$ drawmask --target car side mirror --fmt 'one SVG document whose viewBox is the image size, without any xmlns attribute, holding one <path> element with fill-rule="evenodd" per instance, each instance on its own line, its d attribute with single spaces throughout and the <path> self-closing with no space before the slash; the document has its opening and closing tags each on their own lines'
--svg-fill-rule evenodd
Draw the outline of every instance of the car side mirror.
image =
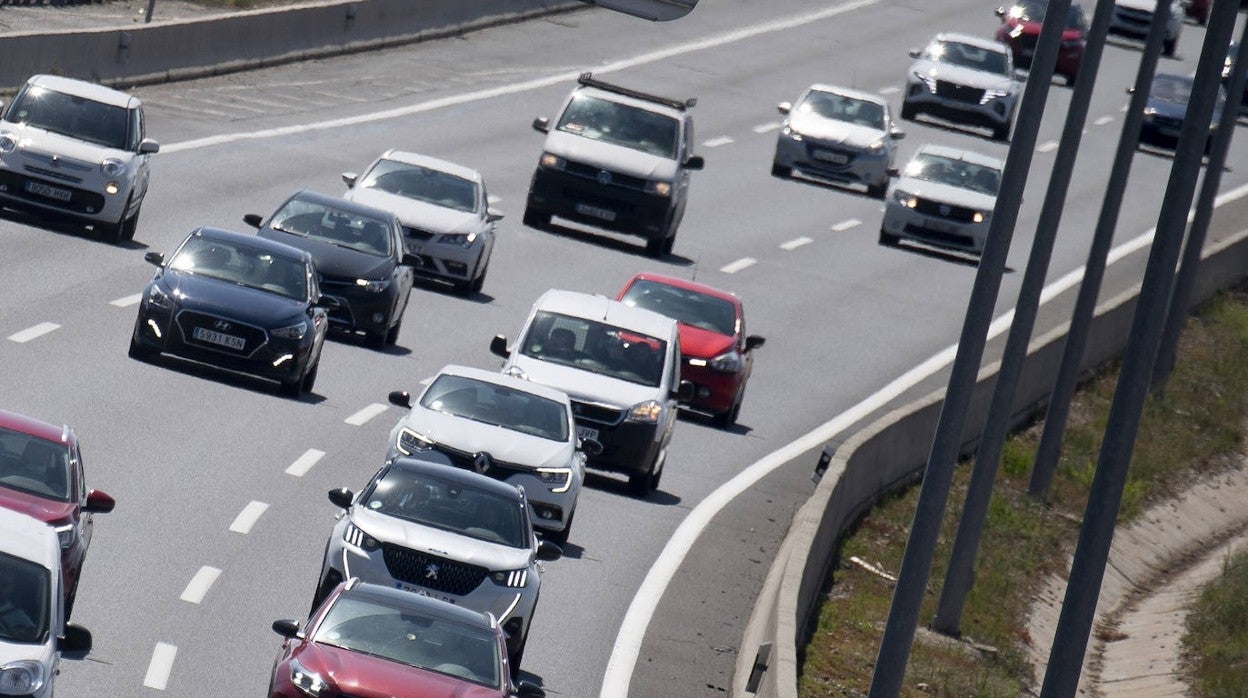
<svg viewBox="0 0 1248 698">
<path fill-rule="evenodd" d="M 603 447 L 602 443 L 595 439 L 589 438 L 579 438 L 578 449 L 588 456 L 593 457 L 599 456 L 603 451 Z"/>
<path fill-rule="evenodd" d="M 275 620 L 271 626 L 274 632 L 283 637 L 289 639 L 293 639 L 299 637 L 299 623 L 291 619 Z"/>
<path fill-rule="evenodd" d="M 66 624 L 62 635 L 57 638 L 57 647 L 62 653 L 73 654 L 86 654 L 92 649 L 93 640 L 91 632 L 85 628 L 74 624 Z"/>
<path fill-rule="evenodd" d="M 84 510 L 91 513 L 108 513 L 114 510 L 115 504 L 115 500 L 110 496 L 103 492 L 91 489 L 88 493 Z"/>
<path fill-rule="evenodd" d="M 538 560 L 547 561 L 553 561 L 562 557 L 563 551 L 561 547 L 550 541 L 542 540 L 538 546 L 536 556 Z"/>
<path fill-rule="evenodd" d="M 1004 18 L 1006 11 L 1005 7 L 1000 6 L 995 9 L 994 14 L 1000 18 Z"/>
<path fill-rule="evenodd" d="M 908 55 L 912 58 L 919 58 L 922 52 L 920 49 L 913 49 L 913 48 L 908 51 Z"/>
<path fill-rule="evenodd" d="M 532 123 L 532 128 L 537 131 L 543 133 L 549 133 L 549 121 L 547 117 L 536 117 Z"/>
<path fill-rule="evenodd" d="M 1133 95 L 1135 92 L 1135 88 L 1134 86 L 1130 86 L 1125 89 L 1125 93 L 1129 95 Z"/>
<path fill-rule="evenodd" d="M 691 381 L 685 380 L 681 380 L 676 390 L 672 391 L 672 397 L 675 397 L 677 400 L 686 402 L 692 399 L 695 394 L 695 386 Z"/>
<path fill-rule="evenodd" d="M 357 180 L 357 173 L 342 173 L 341 178 L 348 188 L 353 188 Z"/>
<path fill-rule="evenodd" d="M 423 262 L 420 257 L 410 253 L 404 252 L 401 257 L 400 264 L 406 266 L 415 267 L 419 267 L 423 266 Z"/>
<path fill-rule="evenodd" d="M 792 108 L 792 104 L 786 101 L 778 103 L 777 110 L 782 114 L 786 115 L 790 114 Z"/>
<path fill-rule="evenodd" d="M 702 170 L 704 167 L 704 158 L 699 155 L 692 155 L 684 162 L 684 167 L 691 170 Z"/>
<path fill-rule="evenodd" d="M 159 252 L 147 252 L 144 256 L 145 261 L 159 267 L 163 267 L 164 263 L 163 254 Z"/>
<path fill-rule="evenodd" d="M 889 132 L 889 137 L 895 140 L 899 140 L 904 139 L 906 135 L 905 131 L 894 127 Z"/>
<path fill-rule="evenodd" d="M 337 506 L 343 509 L 347 509 L 351 506 L 354 494 L 350 489 L 344 487 L 331 490 L 328 493 L 328 499 Z"/>
<path fill-rule="evenodd" d="M 159 152 L 160 146 L 158 142 L 149 138 L 143 138 L 139 144 L 138 149 L 138 154 L 154 154 Z"/>
<path fill-rule="evenodd" d="M 244 223 L 256 228 L 261 228 L 262 219 L 260 215 L 252 213 L 253 214 L 245 214 L 242 219 Z"/>
<path fill-rule="evenodd" d="M 507 338 L 503 335 L 496 335 L 492 340 L 490 344 L 490 352 L 503 358 L 507 358 L 510 356 L 510 352 L 507 348 Z"/>
<path fill-rule="evenodd" d="M 491 209 L 487 209 L 486 218 L 487 222 L 495 222 L 501 220 L 505 217 L 503 213 L 495 209 L 489 208 Z"/>
<path fill-rule="evenodd" d="M 393 405 L 409 409 L 411 408 L 411 397 L 409 391 L 393 391 L 388 394 L 388 401 Z"/>
<path fill-rule="evenodd" d="M 761 347 L 765 342 L 765 338 L 758 335 L 750 335 L 746 337 L 744 349 L 745 352 L 749 352 L 756 348 Z"/>
<path fill-rule="evenodd" d="M 527 680 L 522 680 L 517 685 L 516 689 L 518 698 L 545 698 L 546 694 L 544 689 Z"/>
</svg>

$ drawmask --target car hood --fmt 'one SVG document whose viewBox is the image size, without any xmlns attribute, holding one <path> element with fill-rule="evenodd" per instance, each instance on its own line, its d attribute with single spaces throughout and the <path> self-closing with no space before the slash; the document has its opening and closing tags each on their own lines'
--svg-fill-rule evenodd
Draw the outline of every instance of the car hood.
<svg viewBox="0 0 1248 698">
<path fill-rule="evenodd" d="M 843 144 L 858 148 L 865 149 L 884 138 L 886 133 L 878 129 L 849 122 L 804 114 L 791 117 L 789 123 L 790 128 L 802 134 L 822 141 Z"/>
<path fill-rule="evenodd" d="M 64 158 L 77 160 L 90 163 L 99 163 L 108 158 L 116 158 L 128 163 L 133 159 L 135 153 L 87 142 L 25 124 L 21 124 L 4 121 L 0 123 L 0 131 L 12 132 L 18 140 L 22 149 L 31 149 L 43 152 L 54 153 Z"/>
<path fill-rule="evenodd" d="M 354 523 L 376 539 L 397 544 L 415 550 L 487 568 L 492 571 L 522 569 L 530 564 L 533 552 L 527 548 L 516 548 L 470 538 L 466 536 L 400 519 L 389 515 L 372 511 L 362 506 L 354 506 L 350 517 Z"/>
<path fill-rule="evenodd" d="M 481 218 L 477 214 L 461 211 L 416 200 L 403 196 L 371 188 L 354 187 L 344 195 L 344 199 L 389 211 L 395 214 L 403 225 L 435 233 L 457 233 L 466 234 L 480 229 Z"/>
<path fill-rule="evenodd" d="M 285 322 L 304 315 L 307 304 L 281 295 L 220 280 L 174 270 L 166 270 L 160 280 L 167 293 L 175 298 L 180 308 L 229 317 L 263 327 L 272 327 L 276 321 Z"/>
<path fill-rule="evenodd" d="M 45 667 L 49 666 L 52 660 L 52 652 L 50 644 L 37 645 L 17 643 L 11 643 L 0 639 L 0 667 L 15 661 L 26 660 L 33 660 L 40 661 Z"/>
<path fill-rule="evenodd" d="M 672 180 L 676 177 L 677 165 L 675 160 L 663 158 L 637 150 L 556 130 L 551 130 L 545 144 L 546 151 L 566 159 L 604 169 L 647 179 Z"/>
<path fill-rule="evenodd" d="M 922 198 L 987 211 L 992 211 L 996 201 L 995 197 L 984 194 L 960 187 L 907 177 L 903 177 L 896 181 L 895 190 L 902 190 Z"/>
<path fill-rule="evenodd" d="M 678 323 L 678 330 L 682 354 L 691 357 L 707 359 L 711 359 L 730 350 L 736 344 L 733 337 L 725 335 L 682 323 Z"/>
<path fill-rule="evenodd" d="M 0 507 L 25 514 L 49 524 L 58 524 L 68 521 L 73 515 L 74 503 L 61 502 L 12 489 L 0 485 Z"/>
<path fill-rule="evenodd" d="M 313 257 L 318 271 L 328 277 L 366 279 L 374 279 L 389 278 L 394 267 L 393 258 L 382 257 L 289 233 L 274 230 L 266 227 L 259 232 L 260 237 L 278 241 L 309 252 Z"/>
<path fill-rule="evenodd" d="M 416 404 L 402 424 L 426 436 L 436 442 L 468 453 L 487 452 L 494 459 L 517 465 L 532 467 L 569 467 L 575 450 L 571 442 L 558 442 L 505 428 L 427 409 Z"/>
<path fill-rule="evenodd" d="M 563 391 L 573 399 L 614 405 L 624 408 L 649 400 L 660 399 L 658 387 L 645 386 L 592 372 L 537 359 L 516 353 L 508 364 L 523 370 L 529 380 Z"/>
<path fill-rule="evenodd" d="M 911 65 L 911 74 L 926 75 L 936 79 L 948 81 L 961 85 L 984 89 L 992 89 L 1004 91 L 1013 94 L 1016 90 L 1016 84 L 1012 79 L 1006 76 L 980 70 L 938 62 L 925 60 L 919 60 Z"/>
<path fill-rule="evenodd" d="M 501 695 L 499 690 L 477 685 L 461 679 L 352 651 L 326 645 L 308 642 L 303 645 L 295 655 L 307 670 L 330 676 L 335 684 L 343 693 L 355 693 L 358 688 L 366 688 L 372 694 L 395 696 L 399 698 L 426 696 L 445 696 L 449 698 L 496 698 Z"/>
</svg>

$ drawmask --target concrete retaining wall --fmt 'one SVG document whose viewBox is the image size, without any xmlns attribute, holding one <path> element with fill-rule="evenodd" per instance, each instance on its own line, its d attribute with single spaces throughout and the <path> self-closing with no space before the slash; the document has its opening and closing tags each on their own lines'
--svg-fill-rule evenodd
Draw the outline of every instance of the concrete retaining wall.
<svg viewBox="0 0 1248 698">
<path fill-rule="evenodd" d="M 919 477 L 928 455 L 943 402 L 943 389 L 891 413 L 853 435 L 833 450 L 828 467 L 813 496 L 798 512 L 765 581 L 741 643 L 731 695 L 767 698 L 797 698 L 797 649 L 806 643 L 827 577 L 837 559 L 841 536 L 866 510 L 888 492 Z M 1042 410 L 1061 362 L 1066 326 L 1032 342 L 1019 385 L 1013 418 L 1015 426 Z M 1139 286 L 1099 306 L 1082 364 L 1088 371 L 1121 355 L 1132 323 Z M 1243 231 L 1206 250 L 1193 300 L 1199 302 L 1248 278 L 1248 231 Z M 980 371 L 962 440 L 962 453 L 969 456 L 976 447 L 999 367 L 996 363 Z M 1242 199 L 1231 208 L 1242 217 L 1248 207 Z M 759 648 L 770 644 L 764 660 L 760 659 Z"/>
<path fill-rule="evenodd" d="M 351 52 L 448 35 L 541 14 L 584 7 L 582 3 L 569 0 L 336 0 L 290 8 L 238 12 L 212 18 L 165 22 L 90 30 L 0 35 L 0 91 L 12 91 L 34 73 L 52 73 L 121 86 L 190 78 L 333 54 Z"/>
</svg>

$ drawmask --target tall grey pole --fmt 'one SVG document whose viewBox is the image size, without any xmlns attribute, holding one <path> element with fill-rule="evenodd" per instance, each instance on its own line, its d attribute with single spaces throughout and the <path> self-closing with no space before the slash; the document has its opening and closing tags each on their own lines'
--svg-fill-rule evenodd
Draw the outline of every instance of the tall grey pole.
<svg viewBox="0 0 1248 698">
<path fill-rule="evenodd" d="M 144 23 L 150 23 L 154 10 L 156 0 L 149 0 L 146 13 L 144 19 Z"/>
<path fill-rule="evenodd" d="M 891 698 L 899 695 L 931 567 L 970 400 L 981 360 L 1045 105 L 1070 0 L 1051 0 L 1018 112 L 1014 138 L 1005 161 L 1000 189 L 975 279 L 944 402 L 932 444 L 914 518 L 876 662 L 869 694 L 872 698 Z"/>
<path fill-rule="evenodd" d="M 1107 262 L 1143 119 L 1148 94 L 1158 61 L 1171 0 L 1157 0 L 1154 15 L 1160 20 L 1152 22 L 1141 56 L 1132 96 L 1129 103 L 1101 209 L 1098 218 L 1064 347 L 1057 378 L 1050 396 L 1041 437 L 1037 450 L 1029 484 L 1029 494 L 1040 499 L 1047 496 L 1060 454 L 1070 405 L 1080 373 L 1083 354 Z"/>
<path fill-rule="evenodd" d="M 1047 188 L 993 394 L 933 624 L 935 631 L 958 636 L 966 597 L 973 584 L 975 562 L 985 519 L 1014 404 L 1017 386 L 1034 326 L 1084 126 L 1086 119 L 1114 5 L 1113 0 L 1098 0 L 1075 83 L 1060 142 Z"/>
<path fill-rule="evenodd" d="M 1238 49 L 1232 67 L 1231 80 L 1227 83 L 1228 97 L 1219 122 L 1197 202 L 1195 214 L 1190 230 L 1168 309 L 1166 324 L 1154 369 L 1152 387 L 1155 392 L 1163 391 L 1174 368 L 1179 338 L 1190 308 L 1190 301 L 1226 158 L 1236 125 L 1245 82 L 1245 66 L 1248 59 L 1248 21 L 1240 32 Z"/>
<path fill-rule="evenodd" d="M 1220 70 L 1232 32 L 1239 0 L 1215 0 L 1208 27 L 1146 269 L 1094 477 L 1041 692 L 1041 698 L 1066 698 L 1075 695 L 1094 617 L 1134 443 L 1160 340 L 1174 275 L 1220 81 Z"/>
</svg>

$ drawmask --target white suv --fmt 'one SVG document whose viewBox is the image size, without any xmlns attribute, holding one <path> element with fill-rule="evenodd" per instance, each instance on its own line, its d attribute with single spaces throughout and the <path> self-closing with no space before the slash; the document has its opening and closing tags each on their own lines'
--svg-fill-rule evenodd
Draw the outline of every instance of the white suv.
<svg viewBox="0 0 1248 698">
<path fill-rule="evenodd" d="M 74 219 L 91 225 L 103 238 L 116 243 L 133 238 L 148 185 L 150 157 L 159 150 L 158 142 L 145 137 L 145 124 L 141 102 L 128 94 L 93 83 L 49 75 L 37 75 L 30 78 L 0 115 L 0 206 Z"/>
</svg>

